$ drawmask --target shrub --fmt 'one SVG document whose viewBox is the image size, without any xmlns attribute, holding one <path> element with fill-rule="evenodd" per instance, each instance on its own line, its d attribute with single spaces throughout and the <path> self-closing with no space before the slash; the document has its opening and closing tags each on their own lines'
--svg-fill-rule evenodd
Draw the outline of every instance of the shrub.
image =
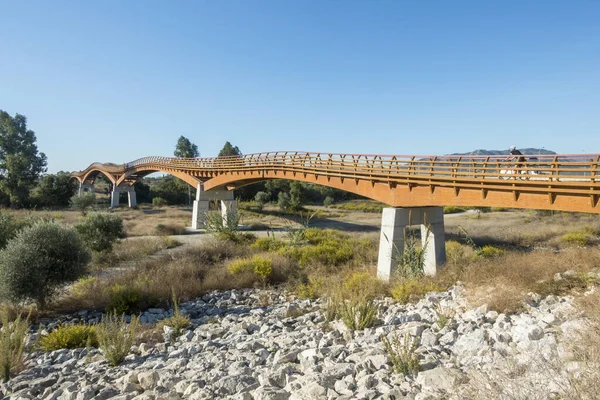
<svg viewBox="0 0 600 400">
<path fill-rule="evenodd" d="M 487 258 L 491 258 L 498 257 L 504 254 L 504 250 L 501 249 L 491 245 L 485 245 L 485 246 L 479 249 L 476 253 L 479 257 Z"/>
<path fill-rule="evenodd" d="M 360 330 L 371 327 L 373 326 L 377 318 L 378 308 L 371 299 L 360 298 L 362 299 L 353 299 L 341 302 L 339 309 L 339 316 L 345 324 L 350 330 Z"/>
<path fill-rule="evenodd" d="M 285 211 L 290 209 L 291 207 L 291 198 L 289 194 L 285 192 L 279 192 L 278 197 L 278 205 L 281 210 Z"/>
<path fill-rule="evenodd" d="M 383 282 L 368 272 L 355 272 L 345 278 L 342 289 L 344 298 L 357 299 L 372 299 L 385 292 Z"/>
<path fill-rule="evenodd" d="M 173 330 L 171 334 L 171 339 L 173 340 L 180 336 L 183 332 L 186 329 L 192 324 L 188 316 L 181 314 L 179 307 L 179 303 L 177 297 L 173 291 L 172 301 L 173 299 L 173 316 L 169 318 L 162 321 L 162 325 L 171 327 Z"/>
<path fill-rule="evenodd" d="M 391 340 L 386 337 L 382 337 L 382 341 L 387 352 L 392 362 L 394 372 L 405 375 L 416 375 L 420 370 L 419 358 L 416 354 L 416 351 L 419 346 L 419 340 L 416 338 L 412 338 L 406 333 L 401 341 L 400 337 L 396 334 L 393 334 Z"/>
<path fill-rule="evenodd" d="M 429 292 L 439 292 L 445 290 L 445 288 L 431 281 L 416 279 L 403 279 L 394 284 L 390 290 L 392 297 L 400 303 L 405 304 L 414 299 L 422 296 Z"/>
<path fill-rule="evenodd" d="M 96 200 L 95 194 L 92 192 L 88 192 L 81 195 L 76 195 L 70 198 L 70 208 L 77 211 L 80 211 L 84 217 L 86 214 L 88 209 L 94 205 Z"/>
<path fill-rule="evenodd" d="M 445 242 L 446 258 L 448 264 L 454 266 L 458 266 L 467 259 L 467 251 L 465 247 L 460 243 L 456 241 L 449 240 Z"/>
<path fill-rule="evenodd" d="M 398 250 L 394 251 L 393 258 L 398 266 L 398 274 L 401 278 L 406 279 L 418 278 L 423 275 L 424 271 L 425 253 L 423 249 L 427 245 L 421 246 L 421 241 L 419 240 L 405 228 L 405 234 L 404 246 L 401 253 Z"/>
<path fill-rule="evenodd" d="M 136 288 L 131 286 L 127 286 L 117 283 L 107 288 L 109 300 L 105 310 L 108 312 L 118 314 L 128 313 L 139 309 L 139 304 L 141 297 L 141 292 Z"/>
<path fill-rule="evenodd" d="M 13 238 L 16 234 L 18 229 L 18 225 L 14 219 L 11 214 L 4 212 L 0 211 L 0 249 L 4 248 L 8 241 Z"/>
<path fill-rule="evenodd" d="M 72 325 L 66 325 L 60 326 L 52 331 L 47 335 L 40 338 L 39 345 L 44 351 L 52 351 L 62 349 L 71 349 L 87 347 L 97 347 L 98 343 L 94 326 L 92 326 L 85 324 L 76 324 Z"/>
<path fill-rule="evenodd" d="M 125 237 L 122 217 L 107 213 L 93 213 L 82 223 L 75 227 L 80 236 L 90 249 L 96 252 L 108 251 L 112 249 L 113 244 L 119 240 Z"/>
<path fill-rule="evenodd" d="M 323 205 L 328 208 L 334 203 L 334 199 L 332 197 L 328 196 L 324 198 Z"/>
<path fill-rule="evenodd" d="M 44 307 L 61 286 L 77 279 L 83 274 L 90 257 L 77 233 L 72 229 L 60 226 L 53 222 L 46 222 L 42 221 L 22 230 L 0 253 L 0 297 L 13 301 L 20 301 L 30 299 L 35 300 L 40 307 Z"/>
<path fill-rule="evenodd" d="M 152 205 L 156 207 L 162 207 L 167 205 L 168 204 L 166 200 L 164 198 L 160 197 L 154 197 L 152 200 Z"/>
<path fill-rule="evenodd" d="M 99 346 L 107 360 L 113 366 L 118 366 L 129 352 L 135 340 L 135 335 L 139 328 L 139 317 L 131 316 L 131 322 L 127 324 L 124 314 L 119 317 L 113 313 L 103 316 L 101 323 L 97 325 L 96 329 Z"/>
<path fill-rule="evenodd" d="M 155 228 L 155 231 L 160 235 L 180 235 L 186 233 L 186 229 L 183 225 L 170 223 L 168 224 L 157 224 Z"/>
<path fill-rule="evenodd" d="M 256 255 L 249 259 L 248 258 L 240 259 L 234 261 L 228 265 L 228 269 L 233 275 L 242 273 L 251 272 L 257 275 L 262 279 L 266 280 L 272 272 L 272 267 L 273 263 L 272 259 L 262 256 Z"/>
<path fill-rule="evenodd" d="M 2 327 L 0 330 L 0 372 L 4 381 L 8 381 L 13 374 L 20 371 L 23 367 L 24 358 L 23 355 L 25 344 L 25 339 L 29 329 L 29 317 L 23 319 L 20 313 L 14 321 L 9 321 L 9 314 L 7 309 L 3 308 L 0 312 L 0 319 L 2 323 Z"/>
<path fill-rule="evenodd" d="M 327 242 L 314 246 L 305 246 L 296 248 L 294 247 L 286 250 L 286 254 L 293 258 L 295 260 L 302 266 L 309 266 L 316 263 L 329 267 L 340 265 L 352 259 L 354 255 L 353 249 L 349 243 L 340 244 L 335 242 Z"/>
<path fill-rule="evenodd" d="M 317 278 L 313 277 L 309 277 L 307 283 L 298 285 L 296 289 L 296 295 L 301 298 L 310 299 L 314 299 L 319 298 L 321 294 L 323 289 L 323 279 L 320 277 Z"/>
<path fill-rule="evenodd" d="M 256 193 L 255 198 L 254 198 L 257 204 L 259 211 L 263 211 L 262 210 L 265 204 L 269 202 L 271 197 L 269 193 L 262 191 L 260 191 Z"/>
<path fill-rule="evenodd" d="M 258 238 L 251 246 L 251 248 L 259 249 L 263 251 L 276 251 L 285 247 L 285 242 L 281 240 L 274 237 L 264 237 L 262 238 Z"/>
<path fill-rule="evenodd" d="M 238 229 L 239 217 L 239 213 L 227 211 L 225 219 L 222 214 L 218 212 L 210 212 L 206 214 L 206 219 L 205 226 L 207 231 L 215 234 L 218 239 L 227 240 L 235 242 L 239 242 L 240 238 Z"/>
<path fill-rule="evenodd" d="M 593 239 L 592 233 L 588 230 L 580 230 L 582 231 L 568 233 L 562 236 L 562 240 L 567 243 L 575 246 L 584 247 L 592 243 Z"/>
</svg>

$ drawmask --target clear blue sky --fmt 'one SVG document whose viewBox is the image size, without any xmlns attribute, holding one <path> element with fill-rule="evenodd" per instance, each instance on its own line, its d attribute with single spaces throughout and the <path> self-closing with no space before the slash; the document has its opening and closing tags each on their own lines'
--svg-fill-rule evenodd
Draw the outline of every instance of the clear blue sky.
<svg viewBox="0 0 600 400">
<path fill-rule="evenodd" d="M 281 150 L 394 154 L 444 154 L 479 149 L 504 149 L 513 143 L 518 147 L 542 147 L 563 153 L 600 152 L 600 1 L 497 1 L 373 0 L 357 1 L 325 0 L 99 1 L 40 1 L 0 0 L 0 109 L 28 116 L 28 126 L 36 132 L 39 148 L 48 155 L 49 172 L 84 169 L 92 161 L 124 163 L 146 155 L 172 155 L 177 138 L 182 134 L 197 144 L 203 156 L 215 156 L 227 139 L 246 153 Z"/>
</svg>

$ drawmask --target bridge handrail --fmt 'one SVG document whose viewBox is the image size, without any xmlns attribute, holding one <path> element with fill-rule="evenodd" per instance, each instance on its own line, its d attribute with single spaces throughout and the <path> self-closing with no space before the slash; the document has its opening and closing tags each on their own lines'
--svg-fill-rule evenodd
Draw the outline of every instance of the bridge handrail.
<svg viewBox="0 0 600 400">
<path fill-rule="evenodd" d="M 155 156 L 144 157 L 122 165 L 93 163 L 85 170 L 72 175 L 82 177 L 94 169 L 117 173 L 118 169 L 127 175 L 139 169 L 180 170 L 198 173 L 224 173 L 238 171 L 277 171 L 284 170 L 296 173 L 314 173 L 327 176 L 333 176 L 377 179 L 381 180 L 406 179 L 416 180 L 430 178 L 446 180 L 493 179 L 506 178 L 510 175 L 524 175 L 533 182 L 540 181 L 566 182 L 570 180 L 575 181 L 587 181 L 593 184 L 600 183 L 596 177 L 599 173 L 600 156 L 596 154 L 570 154 L 564 155 L 548 154 L 526 154 L 522 156 L 526 160 L 520 162 L 516 157 L 507 162 L 507 155 L 454 155 L 436 156 L 347 154 L 285 151 L 277 151 L 233 156 L 194 158 L 186 158 Z"/>
</svg>

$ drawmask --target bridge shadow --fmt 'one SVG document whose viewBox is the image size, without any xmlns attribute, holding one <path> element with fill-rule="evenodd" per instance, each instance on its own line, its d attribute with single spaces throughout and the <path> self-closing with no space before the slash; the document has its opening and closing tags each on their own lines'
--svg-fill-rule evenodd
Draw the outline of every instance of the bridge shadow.
<svg viewBox="0 0 600 400">
<path fill-rule="evenodd" d="M 467 237 L 463 234 L 452 232 L 445 232 L 445 241 L 452 240 L 467 245 L 471 244 L 470 241 L 479 247 L 489 245 L 502 248 L 510 248 L 522 250 L 527 250 L 528 248 L 521 245 L 513 241 L 501 240 L 485 235 L 481 236 Z"/>
<path fill-rule="evenodd" d="M 380 226 L 366 225 L 355 223 L 342 221 L 338 221 L 324 218 L 316 218 L 310 221 L 309 226 L 317 228 L 327 228 L 340 230 L 344 231 L 361 232 L 376 232 L 380 231 Z"/>
<path fill-rule="evenodd" d="M 158 209 L 141 209 L 142 213 L 151 215 L 156 214 L 162 214 L 166 213 L 166 210 Z"/>
</svg>

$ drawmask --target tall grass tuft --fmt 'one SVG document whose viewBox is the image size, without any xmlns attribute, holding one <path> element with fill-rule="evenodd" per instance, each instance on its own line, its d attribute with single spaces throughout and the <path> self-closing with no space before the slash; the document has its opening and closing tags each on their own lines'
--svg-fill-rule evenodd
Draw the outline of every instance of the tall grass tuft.
<svg viewBox="0 0 600 400">
<path fill-rule="evenodd" d="M 173 288 L 172 292 L 173 310 L 173 316 L 163 321 L 162 324 L 173 328 L 171 335 L 171 339 L 173 340 L 180 336 L 191 324 L 191 322 L 188 316 L 181 314 L 179 307 L 179 301 Z"/>
<path fill-rule="evenodd" d="M 205 226 L 207 231 L 215 234 L 216 237 L 223 240 L 227 240 L 237 242 L 240 240 L 240 236 L 238 228 L 240 217 L 239 213 L 227 210 L 225 218 L 220 212 L 210 212 L 206 213 L 206 219 Z"/>
<path fill-rule="evenodd" d="M 135 340 L 135 336 L 139 328 L 139 317 L 135 316 L 131 316 L 131 321 L 128 325 L 123 314 L 119 317 L 113 313 L 103 316 L 101 323 L 97 325 L 96 329 L 99 346 L 107 360 L 112 366 L 118 366 L 128 354 Z"/>
<path fill-rule="evenodd" d="M 0 319 L 2 323 L 2 327 L 0 330 L 0 364 L 2 379 L 7 382 L 13 374 L 19 371 L 23 368 L 23 355 L 25 344 L 25 340 L 29 327 L 29 315 L 24 320 L 20 313 L 13 322 L 9 320 L 9 314 L 6 308 L 0 309 Z"/>
<path fill-rule="evenodd" d="M 378 309 L 373 300 L 364 298 L 358 298 L 345 301 L 342 301 L 339 306 L 339 315 L 342 320 L 350 330 L 360 330 L 374 326 L 378 313 Z"/>
<path fill-rule="evenodd" d="M 394 372 L 405 375 L 416 375 L 420 370 L 420 365 L 418 356 L 416 355 L 416 351 L 419 346 L 419 340 L 416 338 L 411 338 L 409 334 L 406 333 L 402 339 L 396 334 L 392 335 L 391 339 L 384 336 L 382 339 L 384 346 L 392 362 Z"/>
</svg>

